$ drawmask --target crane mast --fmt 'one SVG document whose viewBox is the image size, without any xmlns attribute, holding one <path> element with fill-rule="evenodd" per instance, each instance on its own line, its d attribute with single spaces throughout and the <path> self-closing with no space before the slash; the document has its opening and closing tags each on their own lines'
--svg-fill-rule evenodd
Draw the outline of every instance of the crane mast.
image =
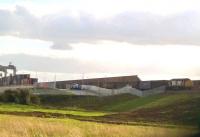
<svg viewBox="0 0 200 137">
<path fill-rule="evenodd" d="M 10 63 L 8 64 L 10 65 L 6 66 L 0 65 L 0 72 L 3 72 L 4 73 L 4 77 L 7 77 L 8 70 L 12 70 L 13 72 L 13 76 L 15 76 L 17 71 L 16 66 L 15 66 Z"/>
</svg>

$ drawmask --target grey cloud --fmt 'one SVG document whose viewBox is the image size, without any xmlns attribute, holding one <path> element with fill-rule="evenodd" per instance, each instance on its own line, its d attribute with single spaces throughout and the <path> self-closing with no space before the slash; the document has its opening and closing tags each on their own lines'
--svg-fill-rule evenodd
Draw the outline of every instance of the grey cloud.
<svg viewBox="0 0 200 137">
<path fill-rule="evenodd" d="M 113 64 L 111 63 L 99 62 L 85 61 L 77 59 L 71 58 L 54 58 L 38 56 L 25 54 L 6 54 L 4 55 L 0 55 L 0 64 L 3 65 L 7 65 L 9 61 L 10 62 L 15 65 L 17 66 L 18 70 L 26 70 L 40 72 L 64 73 L 78 74 L 87 73 L 113 73 L 124 73 L 124 72 L 132 74 L 136 74 L 136 72 L 144 71 L 144 68 L 139 67 L 134 67 L 130 66 Z M 152 69 L 155 70 L 155 66 L 147 66 L 149 72 L 151 68 Z"/>
<path fill-rule="evenodd" d="M 149 44 L 159 44 L 163 45 L 170 44 L 200 45 L 200 14 L 193 12 L 186 12 L 181 14 L 166 16 L 153 15 L 153 14 L 137 12 L 126 12 L 107 19 L 97 19 L 90 15 L 81 13 L 79 17 L 70 16 L 64 13 L 62 14 L 47 15 L 40 18 L 30 14 L 28 10 L 22 7 L 18 6 L 14 12 L 4 10 L 0 10 L 0 35 L 13 35 L 24 38 L 38 39 L 53 42 L 52 48 L 57 49 L 71 49 L 69 45 L 73 43 L 77 43 L 82 42 L 92 43 L 103 40 L 109 40 L 122 42 L 126 42 L 134 44 L 144 45 Z"/>
<path fill-rule="evenodd" d="M 52 49 L 63 50 L 71 50 L 72 48 L 70 45 L 62 43 L 58 43 L 60 42 L 56 43 L 54 42 L 52 46 L 51 47 Z"/>
<path fill-rule="evenodd" d="M 53 58 L 47 57 L 37 56 L 22 54 L 8 54 L 6 55 L 1 55 L 0 58 L 0 64 L 7 65 L 10 61 L 17 66 L 17 67 L 20 71 L 21 69 L 26 70 L 42 72 L 49 72 L 68 73 L 83 73 L 108 72 L 112 71 L 112 66 L 110 66 L 107 64 L 102 64 L 93 62 L 85 61 L 81 61 L 77 59 L 71 58 L 65 58 L 67 59 L 61 58 Z"/>
</svg>

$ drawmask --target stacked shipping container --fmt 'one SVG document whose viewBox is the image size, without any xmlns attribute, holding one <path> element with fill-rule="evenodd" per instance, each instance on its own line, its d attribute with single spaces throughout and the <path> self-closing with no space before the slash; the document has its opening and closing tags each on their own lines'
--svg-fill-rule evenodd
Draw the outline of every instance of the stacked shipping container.
<svg viewBox="0 0 200 137">
<path fill-rule="evenodd" d="M 0 86 L 4 86 L 19 85 L 32 85 L 38 82 L 38 79 L 36 78 L 30 78 L 30 74 L 21 74 L 19 75 L 11 76 L 0 78 Z"/>
</svg>

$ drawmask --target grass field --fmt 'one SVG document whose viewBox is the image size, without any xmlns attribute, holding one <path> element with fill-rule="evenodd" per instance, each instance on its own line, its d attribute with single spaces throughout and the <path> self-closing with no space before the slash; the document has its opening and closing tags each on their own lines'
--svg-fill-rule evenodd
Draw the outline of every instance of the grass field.
<svg viewBox="0 0 200 137">
<path fill-rule="evenodd" d="M 150 108 L 163 107 L 168 106 L 172 104 L 176 105 L 175 104 L 177 103 L 189 101 L 195 99 L 200 98 L 200 93 L 178 93 L 176 94 L 164 94 L 154 95 L 146 97 L 133 99 L 126 101 L 122 102 L 118 102 L 110 106 L 105 106 L 105 110 L 110 111 L 122 112 L 125 111 L 131 111 L 144 108 Z"/>
<path fill-rule="evenodd" d="M 196 133 L 197 131 L 196 129 L 192 129 L 170 128 L 151 127 L 145 126 L 134 126 L 122 125 L 106 124 L 102 124 L 91 122 L 83 122 L 75 120 L 69 119 L 53 119 L 29 117 L 25 117 L 5 115 L 0 115 L 0 136 L 3 137 L 187 137 L 192 135 Z"/>
<path fill-rule="evenodd" d="M 24 105 L 4 103 L 0 103 L 0 136 L 6 137 L 12 135 L 12 137 L 27 137 L 31 136 L 36 137 L 63 137 L 67 136 L 78 137 L 119 137 L 170 137 L 184 137 L 197 131 L 193 129 L 198 127 L 198 119 L 200 120 L 200 92 L 192 93 L 186 92 L 184 93 L 168 93 L 139 98 L 139 97 L 127 94 L 105 97 L 84 96 L 64 95 L 41 95 L 41 105 Z M 116 125 L 120 123 L 121 125 Z"/>
<path fill-rule="evenodd" d="M 133 100 L 139 97 L 128 94 L 121 94 L 123 95 L 107 96 L 103 97 L 89 96 L 84 96 L 66 95 L 40 95 L 42 105 L 45 106 L 49 107 L 64 108 L 82 109 L 89 110 L 108 111 L 111 111 L 108 109 L 112 107 L 119 103 L 124 103 L 128 101 Z"/>
</svg>

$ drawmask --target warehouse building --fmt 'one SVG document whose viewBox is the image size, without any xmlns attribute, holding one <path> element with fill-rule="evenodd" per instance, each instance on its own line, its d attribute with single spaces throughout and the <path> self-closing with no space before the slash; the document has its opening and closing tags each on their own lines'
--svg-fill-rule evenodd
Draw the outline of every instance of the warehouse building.
<svg viewBox="0 0 200 137">
<path fill-rule="evenodd" d="M 131 87 L 136 88 L 139 86 L 140 78 L 136 75 L 132 75 L 134 76 L 129 76 L 111 77 L 98 78 L 86 79 L 73 80 L 63 81 L 49 82 L 39 83 L 40 88 L 41 87 L 45 87 L 48 88 L 48 87 L 52 88 L 54 86 L 59 89 L 64 89 L 68 88 L 72 85 L 74 84 L 85 85 L 91 85 L 100 87 L 110 89 L 116 89 L 124 87 L 128 85 L 133 86 Z"/>
</svg>

